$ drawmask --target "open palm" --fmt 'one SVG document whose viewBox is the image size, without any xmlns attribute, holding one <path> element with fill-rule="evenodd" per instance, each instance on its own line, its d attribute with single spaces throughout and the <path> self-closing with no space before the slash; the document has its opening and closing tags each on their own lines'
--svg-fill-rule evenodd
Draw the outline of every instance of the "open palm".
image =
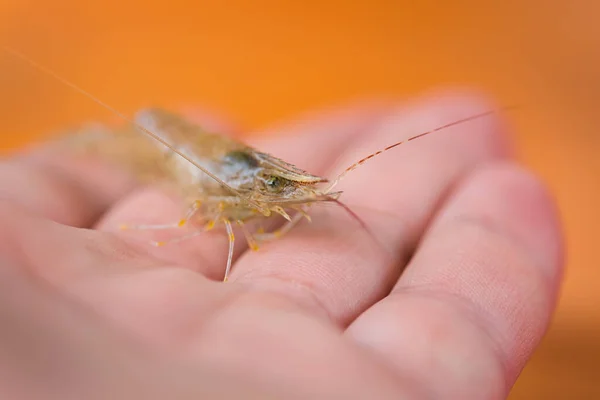
<svg viewBox="0 0 600 400">
<path fill-rule="evenodd" d="M 227 255 L 227 238 L 215 232 L 159 249 L 147 245 L 148 232 L 115 232 L 118 223 L 169 223 L 181 218 L 180 204 L 155 189 L 140 188 L 109 168 L 74 163 L 44 148 L 5 160 L 1 165 L 0 290 L 0 349 L 3 361 L 0 390 L 15 399 L 115 398 L 374 399 L 504 399 L 546 329 L 555 304 L 562 268 L 562 241 L 552 200 L 536 178 L 512 161 L 503 121 L 490 117 L 459 125 L 399 147 L 355 171 L 340 185 L 341 199 L 357 212 L 378 237 L 379 245 L 336 209 L 315 207 L 312 224 L 304 222 L 280 240 L 263 244 L 258 252 L 247 251 L 241 240 L 236 242 L 236 258 L 229 283 L 220 283 Z M 249 143 L 316 174 L 331 176 L 366 154 L 401 139 L 490 108 L 483 100 L 466 94 L 443 94 L 422 98 L 409 105 L 367 104 L 317 115 L 279 129 L 286 134 L 262 137 Z"/>
</svg>

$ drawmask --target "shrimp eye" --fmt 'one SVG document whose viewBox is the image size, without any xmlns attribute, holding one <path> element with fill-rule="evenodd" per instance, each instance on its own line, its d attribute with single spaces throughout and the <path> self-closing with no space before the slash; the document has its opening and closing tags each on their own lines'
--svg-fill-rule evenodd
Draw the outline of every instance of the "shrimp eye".
<svg viewBox="0 0 600 400">
<path fill-rule="evenodd" d="M 283 185 L 284 181 L 280 177 L 274 176 L 269 176 L 265 181 L 266 185 L 269 190 L 276 190 L 278 189 Z"/>
</svg>

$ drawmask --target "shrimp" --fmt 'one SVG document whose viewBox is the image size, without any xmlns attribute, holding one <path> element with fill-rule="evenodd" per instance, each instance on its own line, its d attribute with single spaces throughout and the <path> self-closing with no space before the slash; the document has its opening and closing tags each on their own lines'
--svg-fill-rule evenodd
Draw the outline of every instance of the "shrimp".
<svg viewBox="0 0 600 400">
<path fill-rule="evenodd" d="M 4 47 L 6 51 L 24 60 L 35 68 L 48 74 L 112 112 L 128 123 L 126 127 L 116 132 L 100 126 L 85 130 L 87 134 L 74 141 L 75 145 L 118 163 L 134 172 L 143 180 L 151 178 L 171 182 L 180 192 L 188 208 L 182 219 L 172 224 L 154 225 L 122 226 L 123 229 L 159 229 L 183 227 L 191 224 L 199 228 L 190 234 L 154 244 L 160 246 L 185 240 L 211 230 L 220 225 L 224 226 L 228 236 L 228 254 L 223 281 L 227 281 L 232 267 L 235 238 L 233 224 L 240 227 L 251 250 L 257 250 L 260 242 L 279 238 L 288 232 L 304 218 L 310 220 L 309 210 L 314 204 L 328 202 L 339 205 L 366 230 L 372 234 L 358 216 L 338 199 L 342 193 L 333 189 L 349 173 L 375 157 L 408 142 L 459 124 L 493 114 L 494 110 L 485 112 L 444 125 L 385 147 L 357 161 L 332 180 L 305 171 L 272 155 L 262 152 L 234 139 L 207 132 L 196 124 L 177 114 L 157 108 L 143 110 L 131 119 L 77 86 L 12 49 Z M 245 225 L 251 220 L 272 218 L 281 215 L 287 222 L 274 231 L 251 233 Z"/>
</svg>

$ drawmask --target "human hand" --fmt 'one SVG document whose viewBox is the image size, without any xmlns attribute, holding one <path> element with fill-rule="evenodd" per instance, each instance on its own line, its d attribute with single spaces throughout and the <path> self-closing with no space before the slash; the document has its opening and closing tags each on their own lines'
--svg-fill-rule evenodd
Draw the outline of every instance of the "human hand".
<svg viewBox="0 0 600 400">
<path fill-rule="evenodd" d="M 1 164 L 0 291 L 0 391 L 12 399 L 254 398 L 391 399 L 504 399 L 542 336 L 553 313 L 562 272 L 562 240 L 553 201 L 536 178 L 512 161 L 503 123 L 492 117 L 458 125 L 389 152 L 355 171 L 341 184 L 342 200 L 354 209 L 392 252 L 392 259 L 350 220 L 325 209 L 277 241 L 264 244 L 258 252 L 245 251 L 240 240 L 229 283 L 221 283 L 228 245 L 225 235 L 205 235 L 165 248 L 153 248 L 130 233 L 114 233 L 114 227 L 121 222 L 169 223 L 181 218 L 178 204 L 158 191 L 139 188 L 111 169 L 75 164 L 44 149 L 10 158 Z M 402 107 L 386 104 L 365 105 L 316 116 L 283 129 L 285 136 L 255 138 L 250 144 L 316 174 L 332 176 L 365 154 L 403 138 L 489 109 L 478 97 L 456 94 L 424 98 Z"/>
</svg>

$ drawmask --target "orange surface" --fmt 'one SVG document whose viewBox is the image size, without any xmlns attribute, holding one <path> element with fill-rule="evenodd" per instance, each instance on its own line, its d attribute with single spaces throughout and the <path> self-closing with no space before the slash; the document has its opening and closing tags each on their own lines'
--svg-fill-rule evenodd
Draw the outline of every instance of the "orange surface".
<svg viewBox="0 0 600 400">
<path fill-rule="evenodd" d="M 598 1 L 499 1 L 419 2 L 397 1 L 251 1 L 193 1 L 95 2 L 72 0 L 43 1 L 3 0 L 0 4 L 0 40 L 14 46 L 127 113 L 153 103 L 166 106 L 187 103 L 206 105 L 234 116 L 244 128 L 256 128 L 311 108 L 368 95 L 408 96 L 439 85 L 466 84 L 485 89 L 502 104 L 520 104 L 524 108 L 515 114 L 518 145 L 524 160 L 547 180 L 558 197 L 567 229 L 569 267 L 559 311 L 549 335 L 517 384 L 510 399 L 584 398 L 600 398 L 600 386 L 594 383 L 600 358 L 600 293 L 598 289 L 600 257 L 594 237 L 600 221 L 600 156 L 600 140 L 595 119 L 600 102 L 600 24 L 596 23 L 600 8 Z M 67 125 L 90 119 L 111 117 L 107 112 L 85 98 L 8 56 L 0 57 L 0 116 L 3 126 L 2 146 L 13 147 Z"/>
</svg>

